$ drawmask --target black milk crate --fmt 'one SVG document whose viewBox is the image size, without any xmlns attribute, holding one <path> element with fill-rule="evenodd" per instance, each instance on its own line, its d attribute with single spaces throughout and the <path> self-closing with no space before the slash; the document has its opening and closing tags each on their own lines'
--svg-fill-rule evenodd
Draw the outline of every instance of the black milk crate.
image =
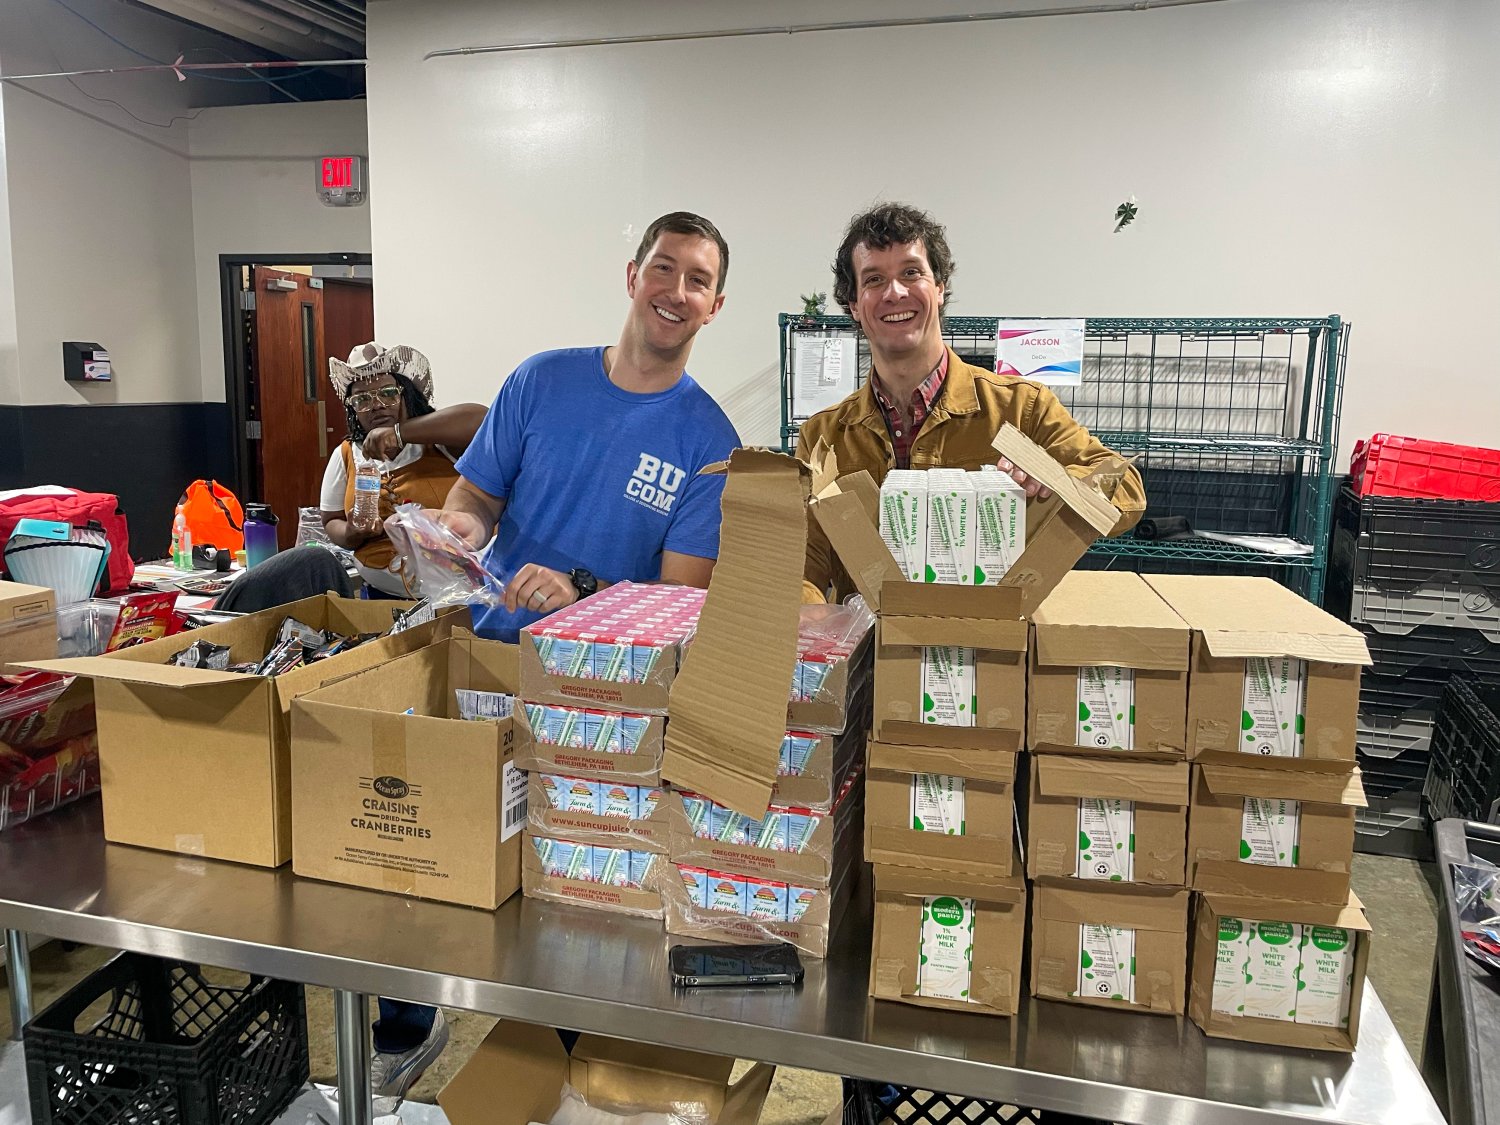
<svg viewBox="0 0 1500 1125">
<path fill-rule="evenodd" d="M 1444 673 L 1418 669 L 1406 675 L 1385 676 L 1376 674 L 1367 669 L 1360 679 L 1360 705 L 1370 711 L 1388 715 L 1396 715 L 1414 711 L 1423 711 L 1429 714 L 1435 713 L 1445 684 L 1450 677 Z"/>
<path fill-rule="evenodd" d="M 1500 685 L 1483 685 L 1456 678 L 1446 687 L 1435 723 L 1431 746 L 1432 765 L 1426 791 L 1437 819 L 1453 817 L 1477 821 L 1494 821 L 1500 796 Z"/>
<path fill-rule="evenodd" d="M 253 976 L 237 987 L 210 983 L 195 965 L 126 952 L 90 974 L 25 1026 L 24 1041 L 32 1119 L 35 1125 L 258 1125 L 277 1119 L 309 1079 L 306 1000 L 301 984 Z"/>
<path fill-rule="evenodd" d="M 1379 675 L 1407 673 L 1420 669 L 1426 673 L 1446 679 L 1448 673 L 1469 673 L 1472 677 L 1500 682 L 1500 645 L 1476 631 L 1432 626 L 1419 626 L 1404 634 L 1387 634 L 1367 625 L 1357 625 L 1365 638 L 1373 661 L 1372 673 Z"/>
<path fill-rule="evenodd" d="M 1394 758 L 1410 751 L 1426 752 L 1430 747 L 1435 711 L 1417 711 L 1389 712 L 1361 704 L 1356 720 L 1356 748 L 1371 757 L 1386 759 Z"/>
<path fill-rule="evenodd" d="M 1388 589 L 1407 589 L 1442 579 L 1500 589 L 1500 503 L 1373 496 L 1356 498 L 1348 487 L 1340 489 L 1335 514 L 1335 533 L 1354 537 L 1357 545 L 1352 581 Z"/>
<path fill-rule="evenodd" d="M 1396 591 L 1358 583 L 1354 584 L 1349 620 L 1388 635 L 1404 635 L 1419 627 L 1436 627 L 1477 632 L 1492 644 L 1500 644 L 1500 590 L 1452 581 L 1434 581 L 1411 589 Z"/>
<path fill-rule="evenodd" d="M 1368 798 L 1389 798 L 1404 792 L 1421 792 L 1429 772 L 1431 756 L 1427 749 L 1410 749 L 1392 757 L 1376 757 L 1356 749 L 1356 760 L 1361 772 L 1361 780 Z"/>
<path fill-rule="evenodd" d="M 843 1082 L 844 1100 L 842 1125 L 880 1125 L 887 1122 L 893 1125 L 1034 1125 L 1047 1120 L 1047 1113 L 1018 1106 L 866 1080 L 845 1078 Z"/>
</svg>

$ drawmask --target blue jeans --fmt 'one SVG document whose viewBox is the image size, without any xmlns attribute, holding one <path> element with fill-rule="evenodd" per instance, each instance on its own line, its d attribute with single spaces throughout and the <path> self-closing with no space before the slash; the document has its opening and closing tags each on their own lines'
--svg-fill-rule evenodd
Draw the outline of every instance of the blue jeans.
<svg viewBox="0 0 1500 1125">
<path fill-rule="evenodd" d="M 373 1027 L 374 1051 L 381 1053 L 403 1053 L 411 1050 L 423 1042 L 431 1032 L 437 1009 L 430 1006 L 380 997 L 378 1001 L 379 1017 Z"/>
</svg>

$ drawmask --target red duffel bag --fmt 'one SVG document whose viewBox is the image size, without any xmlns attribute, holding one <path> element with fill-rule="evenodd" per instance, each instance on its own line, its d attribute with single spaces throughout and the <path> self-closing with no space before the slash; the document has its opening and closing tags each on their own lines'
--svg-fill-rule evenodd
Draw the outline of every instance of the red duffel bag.
<svg viewBox="0 0 1500 1125">
<path fill-rule="evenodd" d="M 134 563 L 130 554 L 127 522 L 116 495 L 84 492 L 59 486 L 38 486 L 0 494 L 0 550 L 9 539 L 20 519 L 36 519 L 62 522 L 81 527 L 94 520 L 104 529 L 110 546 L 107 570 L 108 593 L 123 593 L 128 587 L 134 572 Z"/>
</svg>

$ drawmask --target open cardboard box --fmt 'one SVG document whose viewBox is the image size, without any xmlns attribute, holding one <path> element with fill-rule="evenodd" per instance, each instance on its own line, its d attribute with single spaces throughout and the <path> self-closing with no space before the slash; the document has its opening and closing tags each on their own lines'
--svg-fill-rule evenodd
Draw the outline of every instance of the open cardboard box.
<svg viewBox="0 0 1500 1125">
<path fill-rule="evenodd" d="M 10 664 L 50 659 L 57 655 L 59 634 L 55 591 L 50 588 L 0 580 L 0 671 L 5 671 Z"/>
<path fill-rule="evenodd" d="M 528 827 L 525 839 L 521 846 L 521 874 L 523 894 L 527 897 L 607 910 L 643 917 L 658 918 L 662 917 L 662 896 L 655 888 L 656 871 L 670 865 L 666 855 L 652 853 L 646 875 L 641 886 L 623 886 L 587 879 L 566 877 L 550 873 L 544 867 L 536 849 L 537 845 L 555 837 L 543 836 Z M 640 850 L 627 847 L 623 850 Z"/>
<path fill-rule="evenodd" d="M 299 698 L 293 703 L 291 743 L 293 870 L 301 876 L 494 910 L 520 888 L 520 831 L 526 819 L 526 774 L 514 766 L 512 720 L 462 720 L 457 703 L 457 689 L 514 694 L 518 684 L 518 648 L 464 633 L 345 678 Z"/>
<path fill-rule="evenodd" d="M 1019 876 L 992 879 L 932 873 L 877 865 L 873 869 L 875 897 L 870 984 L 870 996 L 920 1006 L 993 1015 L 1013 1015 L 1018 1011 L 1021 992 L 1027 897 L 1025 879 Z M 954 1000 L 917 994 L 924 899 L 946 897 L 974 900 L 974 923 L 968 1000 Z"/>
<path fill-rule="evenodd" d="M 1185 1011 L 1189 891 L 1182 889 L 1151 887 L 1145 885 L 1043 878 L 1034 881 L 1032 907 L 1031 995 L 1099 1007 L 1168 1015 L 1182 1015 Z M 1110 926 L 1135 930 L 1134 953 L 1135 1001 L 1095 997 L 1080 989 L 1081 927 L 1086 924 Z"/>
<path fill-rule="evenodd" d="M 292 850 L 290 742 L 291 701 L 330 682 L 427 645 L 468 621 L 467 612 L 441 612 L 436 619 L 275 678 L 168 665 L 169 659 L 198 640 L 231 647 L 231 662 L 258 660 L 270 649 L 283 620 L 289 615 L 317 629 L 330 628 L 339 633 L 384 632 L 392 626 L 392 612 L 410 608 L 410 603 L 340 598 L 325 594 L 97 657 L 31 662 L 29 666 L 93 679 L 98 716 L 105 837 L 112 842 L 272 867 L 289 861 Z"/>
<path fill-rule="evenodd" d="M 1034 751 L 1049 752 L 1061 749 L 1116 750 L 1107 734 L 1092 735 L 1083 729 L 1078 671 L 1083 667 L 1110 666 L 1131 669 L 1131 751 L 1181 756 L 1185 755 L 1190 629 L 1139 575 L 1124 572 L 1076 571 L 1067 574 L 1033 615 L 1029 704 L 1028 746 Z"/>
<path fill-rule="evenodd" d="M 628 787 L 633 783 L 615 779 L 601 781 L 532 772 L 527 783 L 527 821 L 533 834 L 593 845 L 662 854 L 668 852 L 669 834 L 669 819 L 665 792 L 658 787 L 645 787 L 656 794 L 655 806 L 646 816 L 631 818 L 558 808 L 549 798 L 546 778 L 597 786 L 605 790 Z"/>
<path fill-rule="evenodd" d="M 1015 864 L 1015 779 L 1019 734 L 1011 731 L 887 722 L 869 748 L 866 800 L 865 859 L 889 869 L 917 869 L 940 881 L 946 877 L 999 880 L 1012 876 Z M 964 821 L 961 832 L 924 831 L 913 828 L 913 789 L 919 774 L 935 774 L 964 779 Z"/>
<path fill-rule="evenodd" d="M 1352 763 L 1330 759 L 1264 757 L 1219 751 L 1202 753 L 1195 761 L 1188 843 L 1189 877 L 1195 887 L 1234 887 L 1249 867 L 1256 869 L 1254 886 L 1267 886 L 1276 897 L 1337 904 L 1347 901 L 1354 849 L 1356 809 L 1367 806 L 1359 770 Z M 1298 800 L 1299 829 L 1289 867 L 1260 866 L 1242 861 L 1250 847 L 1242 839 L 1246 797 Z M 1261 873 L 1274 877 L 1265 884 Z"/>
<path fill-rule="evenodd" d="M 452 1125 L 521 1125 L 549 1121 L 558 1108 L 564 1083 L 573 1086 L 593 1108 L 625 1107 L 666 1113 L 681 1103 L 700 1103 L 715 1125 L 755 1125 L 775 1074 L 774 1065 L 756 1064 L 736 1082 L 730 1082 L 735 1059 L 588 1034 L 579 1037 L 570 1056 L 553 1030 L 506 1019 L 495 1026 L 465 1065 L 438 1095 L 438 1102 Z"/>
<path fill-rule="evenodd" d="M 1185 853 L 1188 816 L 1188 767 L 1185 762 L 1167 759 L 1151 760 L 1143 754 L 1033 754 L 1029 762 L 1027 871 L 1032 878 L 1047 876 L 1066 878 L 1078 876 L 1080 839 L 1079 804 L 1083 797 L 1133 801 L 1133 883 L 1180 887 L 1185 884 Z"/>
<path fill-rule="evenodd" d="M 613 752 L 584 744 L 582 738 L 571 738 L 563 745 L 547 741 L 545 735 L 533 730 L 531 718 L 534 708 L 540 708 L 543 725 L 559 710 L 557 705 L 518 702 L 515 710 L 516 760 L 518 767 L 530 771 L 591 777 L 600 779 L 611 778 L 638 785 L 659 785 L 666 719 L 660 715 L 619 715 L 592 708 L 565 708 L 578 730 L 590 725 L 619 724 L 627 718 L 633 722 L 644 721 L 644 730 L 632 751 Z"/>
<path fill-rule="evenodd" d="M 1372 663 L 1362 634 L 1266 577 L 1198 576 L 1149 574 L 1142 577 L 1193 630 L 1187 725 L 1187 749 L 1190 760 L 1207 751 L 1263 752 L 1253 735 L 1242 734 L 1247 657 L 1290 657 L 1306 662 L 1302 757 L 1354 761 L 1360 669 Z"/>
<path fill-rule="evenodd" d="M 1226 880 L 1220 889 L 1195 895 L 1189 1010 L 1190 1018 L 1210 1037 L 1319 1050 L 1352 1052 L 1357 1044 L 1363 995 L 1368 969 L 1372 932 L 1361 902 L 1351 891 L 1338 903 L 1312 903 L 1274 895 L 1272 881 L 1263 877 L 1276 874 L 1270 869 L 1260 869 L 1262 876 L 1254 880 L 1254 889 L 1273 893 L 1259 896 L 1234 894 L 1234 882 Z M 1243 923 L 1258 921 L 1295 923 L 1305 926 L 1332 927 L 1347 931 L 1355 942 L 1347 1027 L 1324 1026 L 1287 1020 L 1232 1015 L 1212 1010 L 1221 921 L 1230 919 Z"/>
</svg>

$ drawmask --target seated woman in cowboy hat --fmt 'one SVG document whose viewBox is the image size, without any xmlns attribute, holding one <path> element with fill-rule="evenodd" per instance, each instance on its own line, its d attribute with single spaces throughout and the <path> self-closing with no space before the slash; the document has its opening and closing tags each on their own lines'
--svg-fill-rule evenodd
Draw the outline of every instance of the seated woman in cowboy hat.
<svg viewBox="0 0 1500 1125">
<path fill-rule="evenodd" d="M 321 487 L 321 516 L 332 542 L 354 551 L 356 563 L 366 584 L 382 594 L 407 598 L 407 587 L 392 567 L 399 559 L 381 527 L 369 532 L 357 531 L 349 518 L 354 506 L 355 443 L 359 443 L 365 456 L 382 462 L 381 521 L 392 514 L 397 503 L 412 501 L 426 508 L 440 507 L 458 476 L 453 462 L 471 442 L 486 413 L 486 407 L 472 402 L 434 409 L 429 361 L 422 353 L 402 344 L 386 350 L 371 342 L 355 348 L 346 362 L 329 358 L 329 379 L 345 405 L 349 436 L 331 456 Z"/>
</svg>

